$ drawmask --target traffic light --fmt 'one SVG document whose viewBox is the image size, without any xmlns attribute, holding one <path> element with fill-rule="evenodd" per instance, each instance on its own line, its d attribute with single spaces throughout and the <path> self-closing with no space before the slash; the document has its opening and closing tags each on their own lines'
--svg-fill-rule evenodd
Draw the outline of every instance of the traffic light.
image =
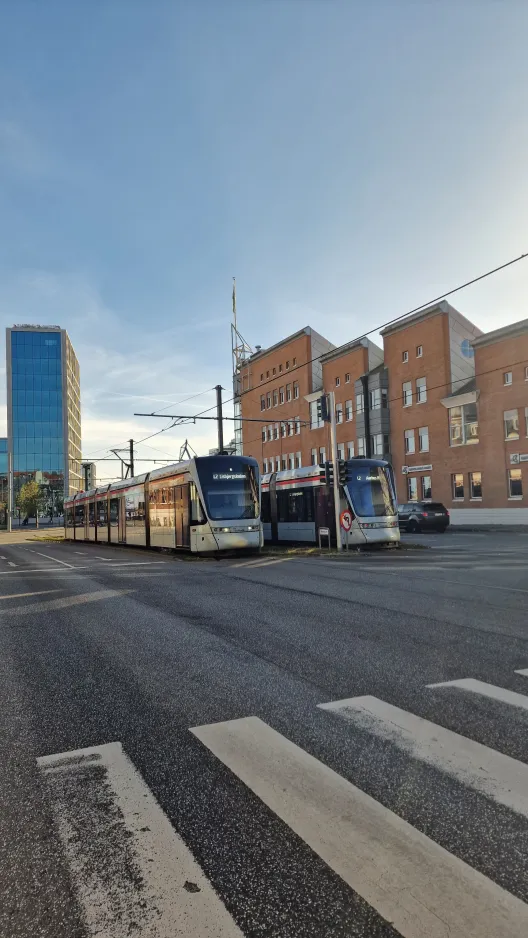
<svg viewBox="0 0 528 938">
<path fill-rule="evenodd" d="M 348 475 L 347 462 L 343 459 L 338 459 L 338 477 L 339 483 L 343 486 L 347 484 L 348 479 Z"/>
<path fill-rule="evenodd" d="M 326 395 L 322 395 L 317 401 L 317 411 L 318 423 L 323 422 L 330 422 L 330 415 L 328 405 L 328 400 Z"/>
<path fill-rule="evenodd" d="M 328 486 L 332 486 L 334 481 L 334 467 L 332 461 L 325 461 L 325 481 Z"/>
</svg>

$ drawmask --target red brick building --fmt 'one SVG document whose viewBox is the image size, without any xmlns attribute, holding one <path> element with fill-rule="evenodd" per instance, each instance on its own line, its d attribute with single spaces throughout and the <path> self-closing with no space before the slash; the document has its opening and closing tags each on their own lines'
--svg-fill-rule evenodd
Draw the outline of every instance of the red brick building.
<svg viewBox="0 0 528 938">
<path fill-rule="evenodd" d="M 264 472 L 321 463 L 330 457 L 329 425 L 317 421 L 317 402 L 322 393 L 335 393 L 339 458 L 367 455 L 382 456 L 394 464 L 399 503 L 427 498 L 441 501 L 449 508 L 453 524 L 528 524 L 528 320 L 485 334 L 445 300 L 382 330 L 384 349 L 363 338 L 337 348 L 308 326 L 266 350 L 259 350 L 241 368 L 241 416 L 253 422 L 242 423 L 244 452 L 257 458 Z"/>
</svg>

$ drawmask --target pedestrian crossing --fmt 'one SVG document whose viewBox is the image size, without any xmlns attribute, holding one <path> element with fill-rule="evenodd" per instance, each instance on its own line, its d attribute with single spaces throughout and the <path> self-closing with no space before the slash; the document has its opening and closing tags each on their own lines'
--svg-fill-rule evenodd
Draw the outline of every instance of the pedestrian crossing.
<svg viewBox="0 0 528 938">
<path fill-rule="evenodd" d="M 525 938 L 528 934 L 528 904 L 443 846 L 417 827 L 258 717 L 251 715 L 222 722 L 189 727 L 189 733 L 229 775 L 253 794 L 281 825 L 293 833 L 323 863 L 403 938 Z M 183 840 L 118 741 L 91 748 L 41 757 L 37 762 L 45 781 L 77 894 L 85 912 L 89 938 L 124 938 L 132 933 L 139 938 L 169 938 L 186 935 L 190 938 L 245 938 L 243 915 L 238 920 L 236 895 L 220 896 Z M 522 825 L 528 817 L 528 764 L 372 695 L 319 703 L 316 708 L 353 747 L 356 729 L 395 747 L 398 752 L 516 816 Z M 457 706 L 469 694 L 502 705 L 506 717 L 528 710 L 528 696 L 472 677 L 426 685 L 426 696 L 440 689 Z M 320 930 L 309 934 L 334 935 L 330 922 L 321 922 Z M 370 931 L 353 931 L 353 935 L 370 938 Z M 514 673 L 528 678 L 528 667 Z"/>
</svg>

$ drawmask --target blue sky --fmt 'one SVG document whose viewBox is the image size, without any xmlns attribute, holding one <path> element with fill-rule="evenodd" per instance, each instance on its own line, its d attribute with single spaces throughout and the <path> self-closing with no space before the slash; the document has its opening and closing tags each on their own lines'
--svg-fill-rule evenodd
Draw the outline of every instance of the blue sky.
<svg viewBox="0 0 528 938">
<path fill-rule="evenodd" d="M 0 326 L 21 322 L 57 322 L 69 330 L 82 366 L 84 456 L 158 429 L 157 422 L 132 417 L 134 411 L 158 409 L 222 382 L 229 398 L 231 277 L 237 276 L 240 327 L 248 342 L 265 346 L 309 323 L 337 345 L 528 249 L 528 57 L 526 53 L 528 5 L 518 2 L 355 2 L 351 0 L 179 0 L 23 3 L 3 2 L 0 12 Z M 485 330 L 527 317 L 528 259 L 450 301 Z M 150 445 L 176 456 L 185 435 L 201 453 L 214 443 L 214 426 L 203 424 L 160 435 Z M 211 392 L 178 407 L 194 412 L 214 404 Z M 116 472 L 110 463 L 100 465 L 100 475 Z"/>
</svg>

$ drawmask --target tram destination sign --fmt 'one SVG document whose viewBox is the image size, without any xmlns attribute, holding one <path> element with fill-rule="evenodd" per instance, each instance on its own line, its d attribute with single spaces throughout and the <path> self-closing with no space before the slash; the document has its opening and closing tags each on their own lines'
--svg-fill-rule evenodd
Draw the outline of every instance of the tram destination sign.
<svg viewBox="0 0 528 938">
<path fill-rule="evenodd" d="M 238 481 L 244 481 L 246 477 L 243 473 L 213 473 L 212 476 L 213 481 L 229 481 L 233 480 Z"/>
</svg>

